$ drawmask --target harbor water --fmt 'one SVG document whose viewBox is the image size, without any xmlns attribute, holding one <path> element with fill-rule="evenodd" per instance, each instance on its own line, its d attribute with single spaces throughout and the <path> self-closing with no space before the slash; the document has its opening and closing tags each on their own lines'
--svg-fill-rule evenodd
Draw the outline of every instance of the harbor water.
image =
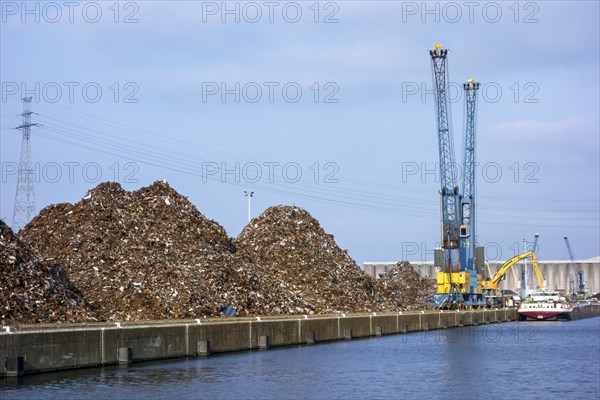
<svg viewBox="0 0 600 400">
<path fill-rule="evenodd" d="M 93 368 L 26 376 L 21 378 L 0 378 L 0 399 L 150 399 L 154 398 L 247 399 L 347 399 L 500 398 L 545 399 L 583 398 L 600 399 L 600 317 L 568 322 L 513 322 L 319 344 L 150 363 L 141 363 L 123 367 Z"/>
</svg>

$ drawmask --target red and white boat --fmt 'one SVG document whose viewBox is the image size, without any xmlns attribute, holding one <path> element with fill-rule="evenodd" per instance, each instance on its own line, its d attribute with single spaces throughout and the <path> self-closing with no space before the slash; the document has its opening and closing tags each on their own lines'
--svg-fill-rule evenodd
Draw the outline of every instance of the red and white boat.
<svg viewBox="0 0 600 400">
<path fill-rule="evenodd" d="M 561 319 L 570 320 L 573 309 L 573 305 L 568 302 L 565 298 L 560 296 L 558 292 L 554 291 L 532 291 L 522 302 L 518 309 L 519 320 L 556 320 Z"/>
</svg>

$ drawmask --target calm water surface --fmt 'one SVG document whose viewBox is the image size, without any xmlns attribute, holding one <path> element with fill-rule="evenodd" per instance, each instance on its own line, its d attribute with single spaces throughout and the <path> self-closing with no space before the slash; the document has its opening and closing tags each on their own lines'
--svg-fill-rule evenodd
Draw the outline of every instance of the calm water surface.
<svg viewBox="0 0 600 400">
<path fill-rule="evenodd" d="M 506 323 L 323 344 L 164 362 L 135 364 L 128 367 L 96 368 L 0 380 L 0 399 L 149 399 L 153 398 L 250 399 L 402 399 L 446 398 L 477 399 L 600 399 L 600 318 L 568 322 Z"/>
</svg>

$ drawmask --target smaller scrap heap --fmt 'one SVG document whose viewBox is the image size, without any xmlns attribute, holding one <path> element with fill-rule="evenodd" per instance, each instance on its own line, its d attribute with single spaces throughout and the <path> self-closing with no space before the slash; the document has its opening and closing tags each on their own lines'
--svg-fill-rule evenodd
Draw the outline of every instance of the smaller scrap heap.
<svg viewBox="0 0 600 400">
<path fill-rule="evenodd" d="M 421 277 L 420 275 L 408 261 L 398 262 L 392 269 L 390 269 L 378 283 L 397 294 L 401 301 L 402 308 L 406 310 L 418 309 L 423 308 L 425 300 L 432 298 L 436 291 L 436 280 L 428 277 Z"/>
</svg>

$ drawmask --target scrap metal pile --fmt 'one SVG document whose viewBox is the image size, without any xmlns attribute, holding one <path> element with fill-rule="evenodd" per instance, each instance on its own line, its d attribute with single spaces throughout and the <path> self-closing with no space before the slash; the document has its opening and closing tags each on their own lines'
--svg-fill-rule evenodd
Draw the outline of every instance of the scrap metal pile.
<svg viewBox="0 0 600 400">
<path fill-rule="evenodd" d="M 348 254 L 337 246 L 332 235 L 326 234 L 317 221 L 308 212 L 298 207 L 278 206 L 269 208 L 260 216 L 249 223 L 239 236 L 236 242 L 239 252 L 250 259 L 250 263 L 256 266 L 258 275 L 267 278 L 275 295 L 273 303 L 265 305 L 268 314 L 302 314 L 394 310 L 398 304 L 398 300 L 391 291 L 377 289 L 375 280 L 364 273 Z"/>
<path fill-rule="evenodd" d="M 383 279 L 378 282 L 385 286 L 386 288 L 394 291 L 401 300 L 402 306 L 406 309 L 415 309 L 422 308 L 425 300 L 433 297 L 437 288 L 436 280 L 428 277 L 421 277 L 419 274 L 409 262 L 404 261 L 398 263 L 384 275 Z"/>
<path fill-rule="evenodd" d="M 324 313 L 387 311 L 406 309 L 422 303 L 424 285 L 413 285 L 414 276 L 406 273 L 392 276 L 391 282 L 377 281 L 364 273 L 359 267 L 309 213 L 299 207 L 281 206 L 272 207 L 250 222 L 236 239 L 229 238 L 223 227 L 201 214 L 194 205 L 161 180 L 134 192 L 127 192 L 117 183 L 101 183 L 76 204 L 63 203 L 47 207 L 18 234 L 24 243 L 31 248 L 42 261 L 41 265 L 50 261 L 59 265 L 65 271 L 65 287 L 71 282 L 95 310 L 97 320 L 129 320 L 202 317 L 227 314 L 248 315 L 319 314 Z M 47 308 L 56 311 L 62 308 L 66 315 L 85 315 L 52 303 Z M 407 286 L 402 286 L 402 305 L 395 291 L 405 277 L 411 281 Z M 2 284 L 3 293 L 10 293 L 13 287 Z M 69 302 L 75 298 L 65 289 Z"/>
<path fill-rule="evenodd" d="M 62 265 L 72 281 L 97 310 L 99 318 L 110 320 L 126 320 L 195 317 L 214 314 L 220 305 L 233 303 L 238 307 L 244 303 L 246 292 L 258 291 L 259 282 L 251 270 L 236 262 L 233 256 L 233 247 L 225 231 L 219 224 L 204 217 L 187 199 L 176 192 L 166 182 L 158 181 L 151 186 L 132 192 L 124 191 L 118 183 L 104 183 L 91 190 L 79 203 L 54 205 L 46 208 L 22 230 L 20 237 L 45 257 L 52 257 Z"/>
<path fill-rule="evenodd" d="M 30 323 L 62 322 L 67 321 L 93 321 L 93 310 L 57 265 L 50 262 L 41 262 L 30 250 L 27 246 L 16 237 L 10 228 L 0 219 L 0 325 L 11 324 L 15 322 Z"/>
</svg>

